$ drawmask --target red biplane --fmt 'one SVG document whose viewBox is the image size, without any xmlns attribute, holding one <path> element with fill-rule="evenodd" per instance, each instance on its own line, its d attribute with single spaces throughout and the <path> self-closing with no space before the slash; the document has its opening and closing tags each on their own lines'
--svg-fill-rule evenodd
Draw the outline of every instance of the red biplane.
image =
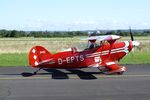
<svg viewBox="0 0 150 100">
<path fill-rule="evenodd" d="M 122 66 L 118 65 L 118 61 L 122 59 L 125 55 L 131 51 L 133 47 L 138 46 L 139 46 L 139 42 L 133 40 L 133 37 L 131 33 L 131 41 L 116 42 L 116 40 L 120 39 L 121 37 L 122 36 L 113 35 L 95 36 L 93 36 L 83 39 L 88 41 L 88 47 L 85 49 L 81 51 L 79 51 L 76 47 L 72 47 L 70 50 L 56 53 L 57 54 L 52 54 L 42 46 L 36 46 L 31 49 L 29 53 L 29 63 L 32 67 L 36 68 L 40 68 L 33 74 L 36 74 L 40 69 L 47 68 L 58 68 L 62 69 L 83 68 L 96 67 L 102 72 L 106 74 L 121 74 L 127 70 L 125 66 Z M 99 44 L 96 43 L 96 41 L 99 41 Z"/>
</svg>

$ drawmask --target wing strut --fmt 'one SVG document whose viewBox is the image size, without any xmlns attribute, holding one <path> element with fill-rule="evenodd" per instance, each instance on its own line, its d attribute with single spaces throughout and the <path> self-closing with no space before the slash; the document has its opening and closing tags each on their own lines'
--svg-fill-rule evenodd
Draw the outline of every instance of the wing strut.
<svg viewBox="0 0 150 100">
<path fill-rule="evenodd" d="M 112 48 L 114 43 L 115 43 L 116 40 L 111 40 L 107 42 L 110 44 L 109 54 L 109 58 L 110 57 L 111 51 Z"/>
</svg>

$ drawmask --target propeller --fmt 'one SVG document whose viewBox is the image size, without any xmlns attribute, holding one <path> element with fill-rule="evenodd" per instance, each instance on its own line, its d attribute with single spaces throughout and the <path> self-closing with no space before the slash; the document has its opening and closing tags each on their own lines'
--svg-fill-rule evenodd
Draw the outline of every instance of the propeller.
<svg viewBox="0 0 150 100">
<path fill-rule="evenodd" d="M 131 30 L 131 27 L 129 27 L 129 32 L 130 34 L 133 47 L 137 47 L 141 44 L 137 41 L 134 41 L 133 34 Z"/>
<path fill-rule="evenodd" d="M 129 31 L 131 38 L 132 41 L 134 41 L 133 34 L 131 30 L 131 27 L 129 27 Z"/>
</svg>

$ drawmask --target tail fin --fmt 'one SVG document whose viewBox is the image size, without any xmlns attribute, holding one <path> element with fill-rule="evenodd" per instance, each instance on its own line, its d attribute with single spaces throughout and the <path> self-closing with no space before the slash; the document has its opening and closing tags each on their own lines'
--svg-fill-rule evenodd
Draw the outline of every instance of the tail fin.
<svg viewBox="0 0 150 100">
<path fill-rule="evenodd" d="M 37 67 L 42 64 L 48 62 L 52 56 L 52 54 L 47 50 L 43 47 L 41 46 L 36 46 L 32 48 L 31 49 L 29 53 L 29 64 L 33 67 Z"/>
</svg>

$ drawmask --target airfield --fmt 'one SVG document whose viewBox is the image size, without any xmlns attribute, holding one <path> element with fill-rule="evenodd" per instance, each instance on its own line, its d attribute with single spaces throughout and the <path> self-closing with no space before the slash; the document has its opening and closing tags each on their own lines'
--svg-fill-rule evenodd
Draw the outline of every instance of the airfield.
<svg viewBox="0 0 150 100">
<path fill-rule="evenodd" d="M 48 69 L 42 70 L 36 75 L 31 75 L 36 69 L 28 67 L 20 67 L 23 66 L 28 66 L 28 50 L 35 45 L 41 45 L 45 47 L 50 51 L 54 53 L 62 50 L 71 46 L 77 46 L 87 41 L 81 41 L 79 37 L 74 38 L 19 38 L 15 39 L 11 38 L 1 38 L 0 41 L 0 55 L 1 59 L 0 60 L 1 64 L 0 71 L 0 100 L 34 100 L 32 99 L 41 100 L 49 99 L 52 100 L 65 100 L 69 99 L 74 100 L 150 100 L 150 62 L 149 55 L 150 57 L 149 48 L 150 46 L 149 37 L 136 37 L 136 41 L 137 40 L 141 42 L 140 48 L 135 49 L 134 53 L 130 53 L 119 63 L 124 64 L 126 63 L 134 65 L 124 65 L 127 67 L 127 71 L 122 75 L 105 75 L 100 72 L 97 68 L 77 69 L 72 70 L 56 69 Z M 130 37 L 126 37 L 122 40 L 130 40 Z M 11 67 L 5 67 L 9 65 Z M 13 67 L 17 65 L 19 67 Z M 60 46 L 57 45 L 62 45 Z"/>
<path fill-rule="evenodd" d="M 68 99 L 75 100 L 109 100 L 143 100 L 149 100 L 150 98 L 150 66 L 149 64 L 146 64 L 142 65 L 125 65 L 129 69 L 122 75 L 106 75 L 102 74 L 99 70 L 95 68 L 79 69 L 68 70 L 62 69 L 49 69 L 41 70 L 37 75 L 30 74 L 36 70 L 29 67 L 0 67 L 0 99 L 3 100 L 34 100 L 32 99 L 41 100 L 47 99 L 56 100 L 64 100 Z"/>
</svg>

